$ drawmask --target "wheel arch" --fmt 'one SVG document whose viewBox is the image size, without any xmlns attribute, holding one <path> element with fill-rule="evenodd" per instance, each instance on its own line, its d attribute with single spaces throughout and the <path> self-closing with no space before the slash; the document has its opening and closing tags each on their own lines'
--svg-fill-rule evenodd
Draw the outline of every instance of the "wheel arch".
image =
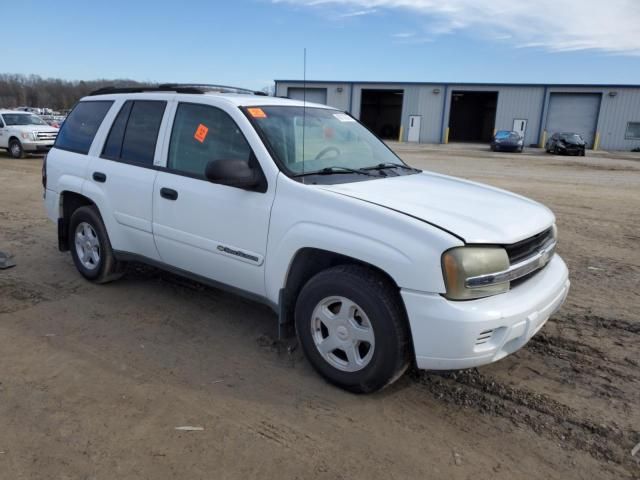
<svg viewBox="0 0 640 480">
<path fill-rule="evenodd" d="M 77 209 L 83 206 L 96 206 L 96 203 L 88 197 L 74 191 L 67 190 L 60 193 L 60 198 L 58 226 L 58 247 L 60 251 L 69 251 L 69 244 L 68 231 L 70 218 Z"/>
<path fill-rule="evenodd" d="M 296 300 L 304 285 L 316 274 L 329 268 L 340 265 L 359 265 L 374 271 L 388 282 L 397 293 L 400 304 L 404 311 L 404 303 L 400 296 L 400 287 L 391 275 L 380 267 L 355 257 L 315 247 L 303 247 L 298 250 L 292 258 L 286 274 L 285 280 L 279 295 L 279 332 L 281 337 L 287 337 L 294 334 L 294 312 Z"/>
</svg>

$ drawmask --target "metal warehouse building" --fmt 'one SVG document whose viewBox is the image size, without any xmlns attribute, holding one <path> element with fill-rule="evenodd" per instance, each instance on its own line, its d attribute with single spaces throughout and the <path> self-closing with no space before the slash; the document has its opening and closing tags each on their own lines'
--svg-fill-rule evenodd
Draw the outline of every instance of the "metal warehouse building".
<svg viewBox="0 0 640 480">
<path fill-rule="evenodd" d="M 640 147 L 640 86 L 620 85 L 551 85 L 529 84 L 425 83 L 306 81 L 306 92 L 302 81 L 290 80 L 276 80 L 276 95 L 298 99 L 325 104 L 349 112 L 382 138 L 421 143 L 489 142 L 495 130 L 517 130 L 524 134 L 526 145 L 543 146 L 547 136 L 557 132 L 575 132 L 581 134 L 590 148 L 610 150 L 629 150 Z"/>
</svg>

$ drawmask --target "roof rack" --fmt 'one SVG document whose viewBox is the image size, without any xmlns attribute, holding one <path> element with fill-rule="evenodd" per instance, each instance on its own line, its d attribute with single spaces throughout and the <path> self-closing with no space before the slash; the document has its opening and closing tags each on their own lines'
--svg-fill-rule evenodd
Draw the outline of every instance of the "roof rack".
<svg viewBox="0 0 640 480">
<path fill-rule="evenodd" d="M 208 92 L 233 93 L 260 95 L 264 96 L 267 94 L 260 91 L 256 91 L 240 87 L 230 86 L 215 84 L 176 84 L 163 84 L 159 87 L 166 88 L 192 88 L 201 90 L 203 93 Z"/>
<path fill-rule="evenodd" d="M 179 93 L 192 94 L 201 94 L 205 92 L 200 89 L 192 88 L 167 88 L 168 86 L 163 85 L 155 87 L 121 87 L 109 86 L 101 88 L 90 93 L 89 96 L 104 95 L 108 94 L 131 93 L 154 92 L 167 92 L 167 91 Z"/>
<path fill-rule="evenodd" d="M 124 93 L 161 92 L 172 92 L 184 94 L 202 94 L 210 92 L 248 94 L 266 96 L 268 95 L 264 92 L 256 91 L 238 87 L 210 84 L 159 84 L 161 85 L 150 87 L 121 87 L 109 86 L 101 88 L 90 93 L 89 96 Z"/>
</svg>

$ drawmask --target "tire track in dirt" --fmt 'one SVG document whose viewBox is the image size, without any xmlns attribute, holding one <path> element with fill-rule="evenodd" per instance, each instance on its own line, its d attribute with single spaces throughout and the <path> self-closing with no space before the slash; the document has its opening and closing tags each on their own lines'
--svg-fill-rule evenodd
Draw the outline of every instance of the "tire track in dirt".
<svg viewBox="0 0 640 480">
<path fill-rule="evenodd" d="M 35 283 L 11 276 L 0 278 L 0 314 L 11 313 L 19 311 L 36 305 L 40 303 L 62 299 L 79 291 L 83 288 L 81 283 L 77 281 L 62 281 L 46 283 Z"/>
<path fill-rule="evenodd" d="M 602 317 L 589 310 L 584 313 L 567 312 L 559 316 L 557 320 L 558 323 L 569 323 L 573 325 L 585 325 L 595 330 L 617 331 L 624 334 L 640 335 L 640 320 L 636 322 L 632 322 L 620 319 L 613 319 Z"/>
<path fill-rule="evenodd" d="M 569 361 L 574 371 L 587 374 L 592 372 L 594 369 L 630 382 L 636 381 L 640 379 L 639 372 L 629 373 L 625 371 L 630 365 L 624 364 L 607 357 L 603 352 L 589 345 L 565 338 L 550 335 L 543 333 L 539 333 L 528 343 L 526 348 L 531 351 L 541 355 L 553 356 L 560 359 Z"/>
<path fill-rule="evenodd" d="M 640 431 L 625 431 L 614 423 L 608 425 L 598 424 L 587 418 L 581 417 L 570 407 L 552 399 L 545 395 L 506 385 L 482 374 L 476 368 L 454 372 L 435 373 L 413 371 L 412 378 L 439 401 L 455 405 L 459 407 L 473 409 L 483 414 L 506 418 L 516 425 L 527 426 L 539 435 L 550 438 L 563 445 L 587 452 L 596 459 L 612 462 L 622 467 L 631 475 L 638 470 L 638 464 L 630 457 L 629 452 L 640 439 Z"/>
</svg>

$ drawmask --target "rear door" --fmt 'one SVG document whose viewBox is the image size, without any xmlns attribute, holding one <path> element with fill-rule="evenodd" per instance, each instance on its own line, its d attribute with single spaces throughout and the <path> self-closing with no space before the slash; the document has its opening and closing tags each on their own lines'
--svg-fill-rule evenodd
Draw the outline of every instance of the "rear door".
<svg viewBox="0 0 640 480">
<path fill-rule="evenodd" d="M 513 131 L 518 132 L 523 139 L 525 138 L 526 129 L 527 125 L 527 120 L 525 119 L 515 119 L 513 123 Z"/>
<path fill-rule="evenodd" d="M 142 100 L 137 99 L 126 101 L 122 104 L 103 145 L 100 156 L 94 157 L 90 165 L 87 178 L 88 188 L 99 191 L 105 205 L 100 209 L 107 225 L 112 246 L 117 251 L 131 253 L 157 260 L 159 256 L 154 243 L 152 228 L 152 212 L 153 188 L 157 173 L 155 163 L 158 138 L 167 104 L 164 100 Z"/>
<path fill-rule="evenodd" d="M 232 115 L 242 116 L 239 110 L 200 104 L 180 102 L 176 108 L 167 151 L 166 169 L 158 173 L 153 195 L 153 227 L 156 244 L 163 262 L 191 273 L 259 295 L 264 295 L 264 264 L 270 213 L 276 186 L 266 186 L 264 191 L 251 191 L 209 182 L 204 175 L 207 162 L 225 159 L 248 161 L 253 168 L 260 168 L 252 149 Z"/>
<path fill-rule="evenodd" d="M 420 138 L 421 116 L 415 115 L 411 115 L 409 118 L 408 142 L 419 142 Z"/>
</svg>

